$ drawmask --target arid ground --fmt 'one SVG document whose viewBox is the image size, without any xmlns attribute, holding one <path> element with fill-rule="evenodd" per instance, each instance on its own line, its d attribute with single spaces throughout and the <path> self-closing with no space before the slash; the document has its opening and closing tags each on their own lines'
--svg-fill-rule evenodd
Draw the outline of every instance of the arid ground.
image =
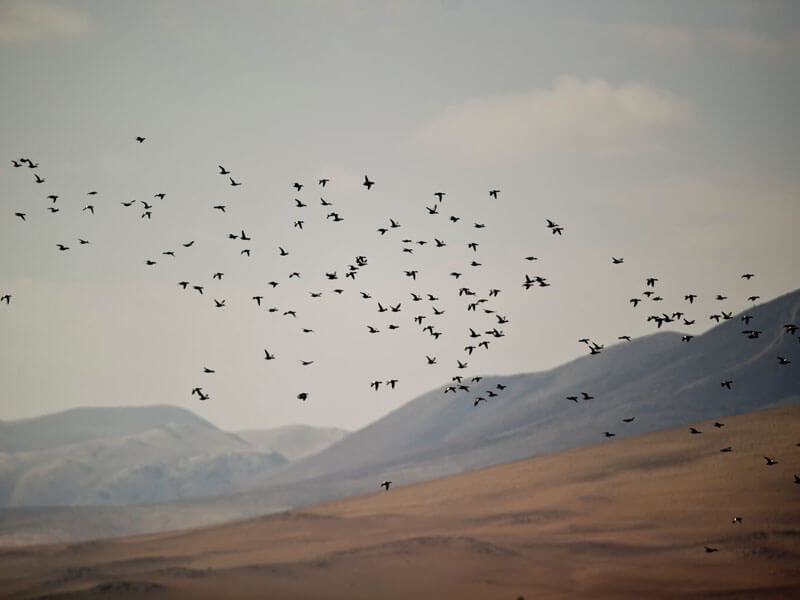
<svg viewBox="0 0 800 600">
<path fill-rule="evenodd" d="M 0 596 L 12 598 L 400 598 L 563 599 L 586 598 L 800 598 L 800 488 L 792 476 L 800 471 L 800 407 L 752 413 L 724 419 L 724 428 L 707 421 L 695 425 L 703 434 L 690 434 L 687 426 L 568 451 L 408 486 L 399 481 L 387 492 L 377 488 L 381 478 L 391 479 L 391 473 L 376 474 L 376 493 L 227 525 L 138 537 L 80 543 L 0 549 Z M 768 467 L 765 455 L 779 461 Z"/>
</svg>

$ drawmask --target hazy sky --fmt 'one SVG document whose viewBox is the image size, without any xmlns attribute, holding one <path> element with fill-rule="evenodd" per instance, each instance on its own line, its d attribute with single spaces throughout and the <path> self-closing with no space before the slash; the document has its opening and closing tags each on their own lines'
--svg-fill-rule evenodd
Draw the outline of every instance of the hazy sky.
<svg viewBox="0 0 800 600">
<path fill-rule="evenodd" d="M 11 305 L 0 304 L 0 419 L 18 419 L 77 406 L 169 403 L 187 407 L 225 429 L 266 428 L 295 422 L 358 428 L 420 394 L 445 383 L 454 374 L 514 373 L 549 368 L 586 353 L 581 336 L 610 345 L 621 335 L 642 335 L 656 330 L 646 315 L 683 309 L 705 331 L 712 311 L 745 309 L 752 293 L 767 301 L 800 285 L 800 146 L 797 123 L 800 100 L 798 11 L 796 2 L 393 2 L 332 0 L 271 2 L 60 2 L 0 0 L 0 294 L 13 293 Z M 486 306 L 509 318 L 504 337 L 466 357 L 469 326 L 481 333 L 498 323 Z M 657 276 L 663 302 L 630 307 L 648 276 Z M 503 292 L 471 313 L 457 289 L 464 285 L 485 298 L 492 287 Z M 443 334 L 437 342 L 411 320 L 420 313 Z M 370 259 L 354 281 L 343 277 L 357 254 Z M 525 274 L 545 276 L 552 286 L 522 290 Z M 371 391 L 370 381 L 398 378 L 398 389 Z M 142 205 L 121 206 L 133 199 L 152 203 L 152 220 L 141 219 Z M 206 287 L 203 296 L 175 285 L 183 279 Z M 447 193 L 437 215 L 427 214 L 439 190 Z M 233 189 L 216 165 L 223 164 L 242 185 Z M 550 235 L 546 218 L 564 225 L 564 237 Z M 377 313 L 377 304 L 402 304 L 400 313 Z M 189 394 L 199 384 L 212 396 L 204 403 Z M 440 300 L 413 302 L 409 292 L 434 294 Z M 37 169 L 11 166 L 21 156 L 39 163 Z M 692 308 L 682 300 L 688 291 L 701 295 Z M 379 235 L 391 216 L 402 227 Z M 244 228 L 251 242 L 226 238 Z M 376 183 L 370 192 L 360 185 L 365 173 Z M 332 209 L 342 216 L 340 224 L 324 218 Z M 60 195 L 53 215 L 47 195 Z M 324 191 L 315 182 L 323 176 L 332 180 Z M 278 359 L 264 361 L 265 347 Z M 261 309 L 250 297 L 265 296 Z"/>
</svg>

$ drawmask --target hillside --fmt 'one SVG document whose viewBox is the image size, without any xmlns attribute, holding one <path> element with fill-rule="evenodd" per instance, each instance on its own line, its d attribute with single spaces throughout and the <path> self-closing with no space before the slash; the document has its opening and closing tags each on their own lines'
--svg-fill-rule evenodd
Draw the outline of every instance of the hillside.
<svg viewBox="0 0 800 600">
<path fill-rule="evenodd" d="M 384 477 L 405 484 L 608 440 L 603 432 L 613 432 L 615 440 L 691 422 L 800 402 L 800 357 L 784 367 L 777 364 L 776 355 L 799 357 L 797 338 L 784 332 L 783 324 L 799 320 L 800 292 L 796 291 L 747 311 L 753 318 L 749 326 L 764 332 L 757 340 L 745 337 L 738 317 L 725 322 L 684 344 L 676 332 L 662 332 L 610 347 L 597 356 L 586 356 L 547 372 L 484 378 L 467 393 L 443 394 L 441 388 L 413 400 L 378 421 L 347 436 L 317 454 L 272 468 L 238 470 L 238 490 L 257 490 L 220 497 L 162 504 L 149 510 L 121 509 L 116 519 L 113 512 L 85 512 L 75 521 L 56 511 L 32 510 L 21 513 L 0 511 L 0 538 L 9 543 L 48 539 L 85 539 L 107 535 L 121 535 L 210 523 L 258 515 L 372 491 Z M 474 408 L 472 398 L 499 384 L 507 386 L 498 396 Z M 574 403 L 564 398 L 585 391 L 595 399 Z M 222 485 L 214 488 L 196 486 L 197 493 L 224 493 Z M 733 379 L 731 391 L 720 387 L 721 380 Z M 621 419 L 635 417 L 634 422 L 624 423 Z M 186 498 L 174 493 L 170 498 Z"/>
<path fill-rule="evenodd" d="M 722 429 L 705 420 L 693 424 L 705 433 L 691 436 L 686 426 L 571 450 L 412 485 L 406 485 L 291 512 L 226 525 L 125 539 L 0 550 L 0 588 L 8 598 L 112 597 L 125 591 L 139 598 L 382 598 L 434 597 L 559 599 L 670 598 L 789 599 L 800 595 L 800 487 L 792 481 L 800 463 L 797 432 L 800 421 L 800 406 L 726 417 Z M 778 464 L 766 467 L 763 455 L 777 458 Z M 731 445 L 730 454 L 718 450 Z"/>
<path fill-rule="evenodd" d="M 602 441 L 605 430 L 619 438 L 722 415 L 800 403 L 800 355 L 797 338 L 786 333 L 782 324 L 796 322 L 800 308 L 800 290 L 747 311 L 754 319 L 745 327 L 737 316 L 684 344 L 679 333 L 663 332 L 613 346 L 596 356 L 585 356 L 548 372 L 485 378 L 458 396 L 435 390 L 412 401 L 382 419 L 349 436 L 318 455 L 290 464 L 273 476 L 277 482 L 299 481 L 314 477 L 352 478 L 359 492 L 366 491 L 384 474 L 410 482 Z M 495 398 L 474 408 L 473 398 L 497 387 L 497 383 L 508 387 Z M 595 399 L 573 403 L 564 398 L 587 391 Z M 752 340 L 741 334 L 743 328 L 763 330 L 762 336 Z M 792 365 L 778 366 L 777 355 L 799 357 Z M 733 390 L 723 389 L 719 383 L 727 379 L 733 380 Z M 636 417 L 632 423 L 621 422 L 628 417 Z"/>
<path fill-rule="evenodd" d="M 176 499 L 240 492 L 252 478 L 287 462 L 286 458 L 275 452 L 261 452 L 237 436 L 224 432 L 186 410 L 165 406 L 78 409 L 35 419 L 2 424 L 9 439 L 2 438 L 4 447 L 18 450 L 0 452 L 0 504 L 4 506 L 44 506 L 153 503 Z"/>
</svg>

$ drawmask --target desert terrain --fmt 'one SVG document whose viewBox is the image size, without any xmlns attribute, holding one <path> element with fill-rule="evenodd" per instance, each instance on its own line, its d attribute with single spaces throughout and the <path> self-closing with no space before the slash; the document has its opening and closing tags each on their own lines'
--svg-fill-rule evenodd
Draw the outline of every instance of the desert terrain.
<svg viewBox="0 0 800 600">
<path fill-rule="evenodd" d="M 691 434 L 685 426 L 547 455 L 407 486 L 397 480 L 387 493 L 377 487 L 374 493 L 225 525 L 127 538 L 0 550 L 0 591 L 3 598 L 473 598 L 517 599 L 626 598 L 800 598 L 800 488 L 792 476 L 800 471 L 800 406 L 744 414 L 724 419 L 721 428 L 708 421 L 694 424 L 703 434 Z M 778 460 L 768 467 L 764 456 Z"/>
</svg>

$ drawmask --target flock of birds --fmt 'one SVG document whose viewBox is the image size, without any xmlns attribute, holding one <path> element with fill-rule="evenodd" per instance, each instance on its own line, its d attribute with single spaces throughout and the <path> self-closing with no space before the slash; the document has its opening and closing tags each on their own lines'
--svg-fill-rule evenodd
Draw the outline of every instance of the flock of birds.
<svg viewBox="0 0 800 600">
<path fill-rule="evenodd" d="M 462 240 L 474 258 L 448 274 L 456 282 L 453 293 L 466 304 L 465 309 L 473 321 L 464 338 L 463 357 L 456 360 L 456 372 L 442 391 L 446 394 L 468 394 L 474 407 L 500 396 L 506 385 L 481 386 L 482 377 L 461 375 L 473 353 L 489 351 L 490 346 L 506 336 L 502 328 L 511 321 L 493 304 L 503 291 L 492 287 L 483 293 L 459 282 L 468 270 L 479 268 L 479 240 Z M 445 313 L 437 293 L 409 291 L 408 301 L 413 308 L 410 322 L 433 340 L 439 340 L 444 334 L 436 319 Z M 324 271 L 325 280 L 334 285 L 330 293 L 344 295 L 369 263 L 368 256 L 358 255 L 346 267 Z M 401 301 L 387 302 L 373 298 L 370 292 L 357 289 L 358 299 L 375 304 L 375 314 L 387 315 L 392 319 L 387 325 L 371 323 L 364 325 L 368 334 L 379 334 L 382 330 L 393 331 L 400 327 L 394 317 L 409 307 Z M 679 323 L 688 327 L 696 324 L 696 318 L 689 319 L 684 308 L 670 311 L 652 310 L 645 320 L 659 330 L 664 324 Z M 656 291 L 657 277 L 649 276 L 644 279 L 644 290 L 628 301 L 635 310 L 644 305 L 654 306 L 665 299 Z M 130 200 L 119 203 L 126 209 L 141 206 L 140 219 L 151 220 L 157 209 L 156 201 L 163 201 L 167 193 L 159 192 L 150 200 Z M 438 237 L 429 240 L 405 238 L 401 239 L 403 253 L 413 255 L 415 250 L 429 244 L 434 248 L 444 248 L 449 243 Z M 40 164 L 26 157 L 11 160 L 12 168 L 33 170 L 33 184 L 40 185 L 48 181 L 37 170 Z M 296 215 L 292 222 L 293 229 L 302 230 L 310 213 L 308 200 L 293 198 Z M 550 287 L 547 277 L 523 273 L 520 281 L 522 290 Z M 325 220 L 335 224 L 345 219 L 329 200 L 321 197 L 320 204 L 326 213 Z M 427 215 L 438 216 L 446 198 L 446 192 L 434 192 L 432 206 L 425 206 Z M 398 219 L 391 218 L 375 231 L 381 239 L 403 227 Z M 369 385 L 373 390 L 397 389 L 399 378 L 370 380 Z M 176 285 L 184 291 L 205 295 L 207 284 L 182 280 Z M 748 339 L 758 339 L 764 332 L 749 326 L 753 316 L 744 315 L 740 318 L 746 328 L 740 332 Z M 226 168 L 219 164 L 217 173 L 232 189 L 244 185 Z M 604 349 L 604 345 L 585 336 L 579 340 L 591 355 L 599 355 Z M 253 240 L 243 226 L 225 236 L 230 240 L 246 243 Z M 55 214 L 61 211 L 58 194 L 48 194 L 46 212 Z M 202 402 L 212 398 L 203 385 L 192 385 L 190 394 Z M 566 227 L 546 218 L 545 228 L 554 236 L 563 236 Z M 583 391 L 578 394 L 566 396 L 566 400 L 575 403 L 592 401 L 595 397 L 589 392 Z M 99 194 L 93 190 L 87 193 L 89 200 L 80 210 L 94 216 L 96 207 L 93 199 Z M 268 306 L 268 311 L 293 319 L 299 318 L 296 310 Z M 710 320 L 719 322 L 733 319 L 733 311 L 720 310 L 709 315 Z M 250 300 L 258 307 L 267 306 L 269 297 L 264 292 L 253 294 Z M 409 268 L 402 273 L 410 282 L 416 282 L 420 268 Z M 689 310 L 698 298 L 697 293 L 687 292 L 682 297 Z M 269 361 L 278 360 L 278 351 L 265 347 L 263 359 Z M 275 256 L 283 260 L 292 254 L 291 250 L 278 245 Z M 213 307 L 219 310 L 227 307 L 226 299 L 213 297 Z M 422 364 L 439 365 L 436 355 L 425 354 Z M 318 178 L 316 187 L 324 193 L 331 178 Z M 59 242 L 54 245 L 58 252 L 67 252 L 72 249 L 68 242 Z M 377 183 L 365 175 L 362 184 L 367 193 Z M 800 326 L 788 322 L 783 328 L 787 334 L 794 335 Z M 290 186 L 299 196 L 306 187 L 304 183 L 295 182 Z M 790 357 L 776 356 L 777 364 L 784 367 L 791 364 Z M 0 303 L 11 304 L 13 293 L 2 292 Z M 24 223 L 28 220 L 28 212 L 16 211 L 13 215 Z M 310 399 L 309 391 L 298 391 L 296 398 L 304 402 Z M 225 214 L 228 205 L 220 203 L 213 205 L 212 210 Z M 291 270 L 286 280 L 301 279 L 300 271 Z M 143 262 L 148 267 L 155 267 L 161 259 L 149 258 Z M 215 271 L 210 279 L 222 282 L 225 272 Z M 720 382 L 721 387 L 731 391 L 734 382 L 729 379 Z M 624 258 L 611 256 L 611 265 L 624 265 Z M 489 197 L 497 201 L 502 190 L 490 189 Z M 310 367 L 316 360 L 300 359 L 301 367 Z M 251 256 L 251 247 L 241 247 L 240 256 Z M 457 215 L 449 215 L 448 222 L 456 224 L 463 219 Z M 487 227 L 486 223 L 472 222 L 476 232 Z M 266 284 L 274 289 L 284 282 L 272 279 Z M 773 466 L 779 461 L 765 455 L 766 466 Z M 75 239 L 80 246 L 91 244 L 90 240 L 79 237 Z M 184 249 L 195 246 L 195 240 L 180 242 Z M 175 250 L 164 250 L 162 256 L 175 258 Z M 635 416 L 626 416 L 620 421 L 627 424 L 635 421 Z M 310 298 L 321 298 L 323 291 L 311 291 Z M 392 481 L 384 480 L 379 485 L 388 491 Z M 300 328 L 303 334 L 311 334 L 315 330 L 305 326 Z M 215 374 L 215 369 L 203 366 L 203 374 Z M 685 333 L 681 339 L 688 344 L 694 336 Z M 535 255 L 520 257 L 529 262 L 539 260 Z M 632 342 L 630 335 L 619 335 L 618 340 Z M 715 300 L 723 303 L 728 297 L 717 293 Z M 693 427 L 689 430 L 691 435 L 699 435 L 703 432 Z M 749 282 L 754 273 L 745 273 L 740 276 Z M 602 435 L 609 438 L 617 435 L 612 431 L 604 431 Z M 147 139 L 139 135 L 134 141 L 142 145 Z M 754 303 L 761 297 L 752 294 L 747 300 Z M 730 453 L 733 449 L 728 445 L 719 452 Z M 732 523 L 742 523 L 741 517 L 735 516 Z M 716 552 L 716 548 L 705 546 L 706 552 Z M 720 429 L 725 423 L 715 422 L 714 427 Z M 794 484 L 800 484 L 800 477 L 794 475 Z"/>
</svg>

